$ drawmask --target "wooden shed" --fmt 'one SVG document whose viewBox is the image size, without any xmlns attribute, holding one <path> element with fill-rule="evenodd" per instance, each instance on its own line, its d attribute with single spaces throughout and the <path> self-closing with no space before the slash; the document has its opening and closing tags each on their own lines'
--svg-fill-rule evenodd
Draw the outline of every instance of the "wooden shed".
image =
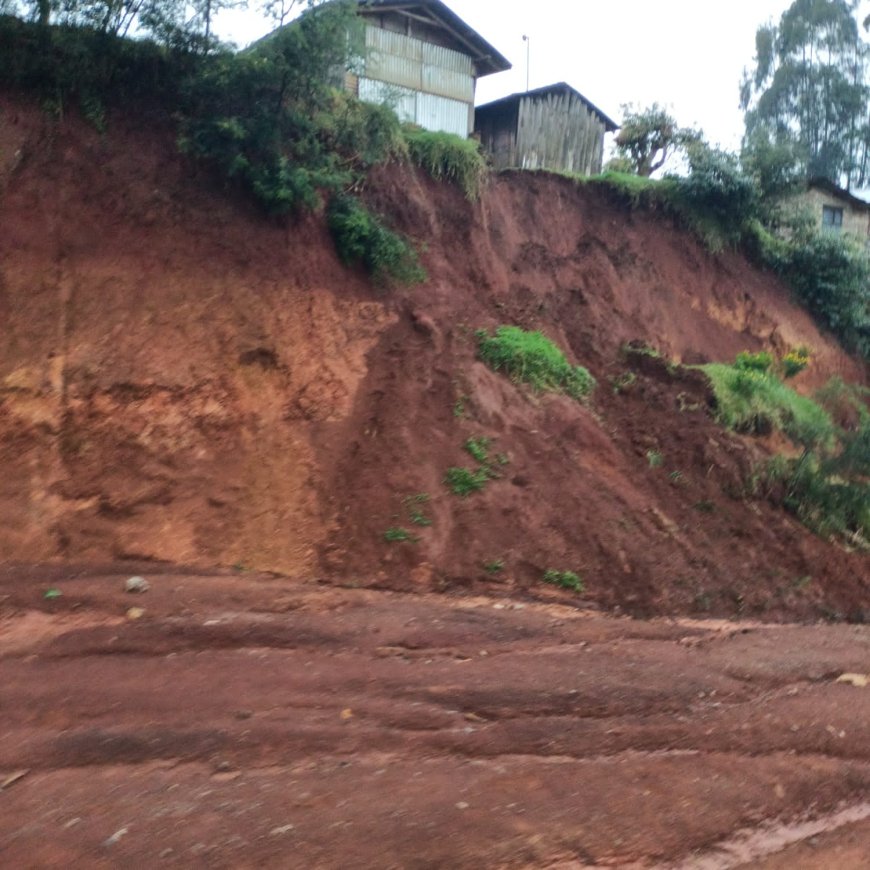
<svg viewBox="0 0 870 870">
<path fill-rule="evenodd" d="M 364 101 L 388 104 L 396 110 L 400 120 L 417 124 L 428 130 L 450 132 L 466 138 L 473 129 L 476 82 L 478 78 L 510 69 L 511 65 L 499 52 L 439 0 L 360 0 L 359 13 L 365 22 L 365 55 L 347 80 L 349 87 Z"/>
<path fill-rule="evenodd" d="M 566 171 L 588 175 L 600 173 L 602 165 L 605 134 L 619 129 L 617 124 L 575 89 L 563 82 L 505 97 L 476 108 L 475 130 L 497 168 L 545 169 Z"/>
</svg>

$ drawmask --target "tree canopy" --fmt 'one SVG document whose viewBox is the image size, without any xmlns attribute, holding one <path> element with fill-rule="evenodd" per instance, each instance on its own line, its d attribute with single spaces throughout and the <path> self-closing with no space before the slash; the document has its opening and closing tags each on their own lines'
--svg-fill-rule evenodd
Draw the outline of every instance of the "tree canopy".
<svg viewBox="0 0 870 870">
<path fill-rule="evenodd" d="M 673 155 L 699 139 L 700 135 L 697 131 L 679 126 L 676 120 L 659 104 L 655 103 L 648 108 L 637 110 L 630 106 L 623 106 L 624 120 L 615 141 L 616 149 L 616 163 L 610 168 L 624 168 L 642 177 L 648 177 L 663 167 Z"/>
<path fill-rule="evenodd" d="M 745 112 L 746 138 L 743 146 L 764 151 L 768 159 L 789 151 L 805 176 L 822 176 L 847 186 L 864 186 L 870 179 L 870 125 L 868 121 L 868 48 L 856 17 L 858 3 L 853 0 L 795 0 L 776 24 L 765 24 L 757 30 L 754 69 L 746 71 L 741 87 L 741 106 Z"/>
</svg>

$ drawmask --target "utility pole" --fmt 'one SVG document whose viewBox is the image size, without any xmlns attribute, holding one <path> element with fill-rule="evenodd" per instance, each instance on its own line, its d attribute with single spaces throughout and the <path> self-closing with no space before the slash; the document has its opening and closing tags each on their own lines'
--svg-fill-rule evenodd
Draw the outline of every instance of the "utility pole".
<svg viewBox="0 0 870 870">
<path fill-rule="evenodd" d="M 530 37 L 524 34 L 522 38 L 526 45 L 527 50 L 526 89 L 527 93 L 530 89 Z"/>
</svg>

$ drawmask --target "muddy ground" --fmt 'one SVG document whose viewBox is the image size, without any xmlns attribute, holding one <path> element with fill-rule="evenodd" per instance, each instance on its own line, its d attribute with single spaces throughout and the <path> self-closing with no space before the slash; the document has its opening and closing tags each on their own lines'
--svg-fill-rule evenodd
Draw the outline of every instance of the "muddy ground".
<svg viewBox="0 0 870 870">
<path fill-rule="evenodd" d="M 0 863 L 6 867 L 352 867 L 379 868 L 778 867 L 867 868 L 870 841 L 870 689 L 836 681 L 842 674 L 870 672 L 870 627 L 854 625 L 779 625 L 664 619 L 643 622 L 545 602 L 326 587 L 242 572 L 206 574 L 127 564 L 107 567 L 8 566 L 0 570 Z M 151 587 L 143 594 L 124 592 L 125 578 L 138 566 Z"/>
</svg>

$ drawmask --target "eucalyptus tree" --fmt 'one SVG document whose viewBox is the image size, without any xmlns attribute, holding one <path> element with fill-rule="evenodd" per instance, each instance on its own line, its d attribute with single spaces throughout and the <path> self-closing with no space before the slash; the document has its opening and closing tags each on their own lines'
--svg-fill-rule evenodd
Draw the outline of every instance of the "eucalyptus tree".
<svg viewBox="0 0 870 870">
<path fill-rule="evenodd" d="M 860 186 L 866 183 L 870 169 L 870 130 L 868 126 L 867 47 L 856 19 L 858 0 L 795 0 L 776 24 L 766 24 L 757 29 L 755 68 L 746 72 L 741 87 L 741 106 L 745 113 L 746 134 L 745 147 L 753 148 L 764 142 L 769 147 L 789 148 L 800 157 L 802 172 L 807 175 L 821 175 L 848 186 Z"/>
</svg>

